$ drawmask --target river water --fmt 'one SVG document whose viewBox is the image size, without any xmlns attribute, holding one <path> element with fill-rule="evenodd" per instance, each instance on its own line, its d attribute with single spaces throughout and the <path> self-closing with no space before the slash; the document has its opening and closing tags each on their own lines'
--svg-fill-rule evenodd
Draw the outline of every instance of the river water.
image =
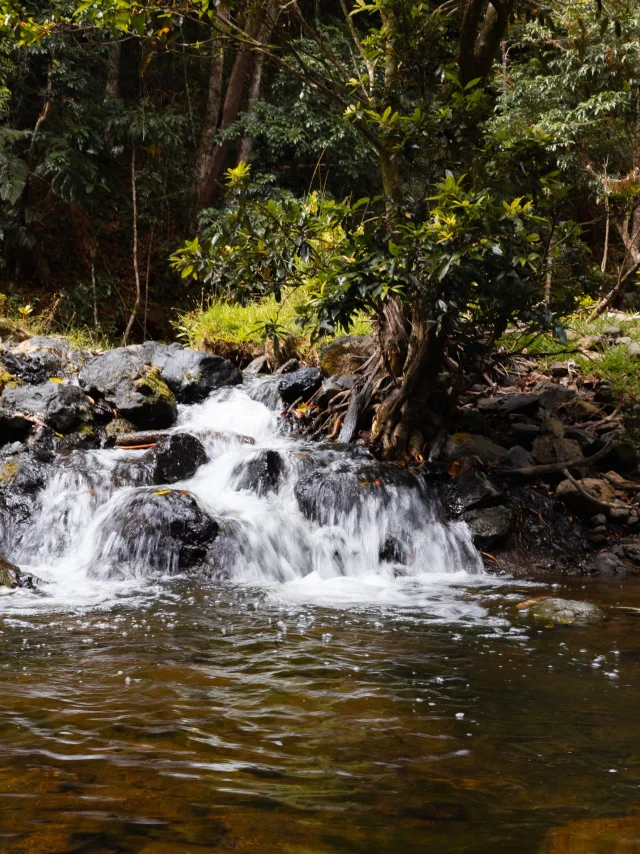
<svg viewBox="0 0 640 854">
<path fill-rule="evenodd" d="M 134 498 L 150 490 L 142 451 L 108 451 L 71 455 L 43 492 L 31 525 L 12 534 L 8 556 L 49 582 L 40 594 L 22 590 L 0 598 L 0 852 L 182 854 L 232 850 L 305 854 L 332 852 L 640 852 L 640 589 L 635 582 L 558 581 L 553 587 L 485 575 L 465 529 L 441 522 L 434 496 L 408 474 L 388 485 L 356 454 L 311 448 L 285 433 L 265 387 L 224 393 L 182 411 L 176 430 L 191 429 L 206 443 L 210 460 L 191 480 L 171 486 L 195 495 L 200 505 L 222 522 L 223 564 L 178 572 L 175 543 L 141 529 L 133 542 L 124 521 L 135 512 Z M 515 605 L 527 597 L 550 593 L 600 603 L 608 616 L 601 625 L 552 629 L 527 623 Z M 278 492 L 257 491 L 245 474 L 264 450 L 276 451 L 283 462 Z M 247 445 L 224 430 L 251 436 L 256 444 Z"/>
</svg>

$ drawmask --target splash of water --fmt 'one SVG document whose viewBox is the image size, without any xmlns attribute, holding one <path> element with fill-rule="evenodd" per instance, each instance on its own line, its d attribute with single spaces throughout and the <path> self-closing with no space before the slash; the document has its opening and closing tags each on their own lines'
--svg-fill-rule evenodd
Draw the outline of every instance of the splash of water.
<svg viewBox="0 0 640 854">
<path fill-rule="evenodd" d="M 266 586 L 289 592 L 294 597 L 396 599 L 400 588 L 411 591 L 416 585 L 483 574 L 481 564 L 465 524 L 446 523 L 438 517 L 438 500 L 419 476 L 371 459 L 362 449 L 339 449 L 314 445 L 293 436 L 274 410 L 275 400 L 269 381 L 213 393 L 204 403 L 182 407 L 174 432 L 187 431 L 201 438 L 209 459 L 190 479 L 166 488 L 191 494 L 200 509 L 217 521 L 221 529 L 199 571 L 238 584 Z M 107 599 L 143 584 L 148 585 L 179 570 L 178 544 L 169 536 L 170 518 L 139 514 L 146 495 L 163 487 L 152 486 L 152 469 L 148 452 L 116 450 L 73 452 L 40 492 L 36 514 L 12 545 L 8 557 L 51 583 L 47 592 L 59 598 Z"/>
</svg>

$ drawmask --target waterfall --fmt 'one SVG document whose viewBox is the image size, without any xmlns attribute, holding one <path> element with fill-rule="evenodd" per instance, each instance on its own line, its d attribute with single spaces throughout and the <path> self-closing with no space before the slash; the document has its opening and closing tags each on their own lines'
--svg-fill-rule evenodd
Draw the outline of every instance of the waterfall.
<svg viewBox="0 0 640 854">
<path fill-rule="evenodd" d="M 105 591 L 116 584 L 150 583 L 177 572 L 194 571 L 182 558 L 169 502 L 149 503 L 149 496 L 187 495 L 189 513 L 202 515 L 218 533 L 197 560 L 198 573 L 235 584 L 259 585 L 321 583 L 338 579 L 375 580 L 379 586 L 427 576 L 483 573 L 481 563 L 464 523 L 445 523 L 438 514 L 438 498 L 420 474 L 373 460 L 364 448 L 313 444 L 297 437 L 278 415 L 269 379 L 215 392 L 202 403 L 181 406 L 179 418 L 171 432 L 189 432 L 202 442 L 208 459 L 191 478 L 166 486 L 153 485 L 149 450 L 75 451 L 59 460 L 38 496 L 35 512 L 10 541 L 7 557 L 51 583 L 62 585 L 67 592 L 88 587 Z M 188 532 L 186 548 L 191 547 L 192 532 Z"/>
</svg>

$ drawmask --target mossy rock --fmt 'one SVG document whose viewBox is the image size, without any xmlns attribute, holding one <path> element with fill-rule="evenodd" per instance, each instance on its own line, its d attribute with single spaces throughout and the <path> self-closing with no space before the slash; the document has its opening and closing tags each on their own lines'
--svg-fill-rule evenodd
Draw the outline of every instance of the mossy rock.
<svg viewBox="0 0 640 854">
<path fill-rule="evenodd" d="M 15 565 L 0 555 L 0 589 L 11 590 L 19 588 L 36 589 L 41 582 L 34 576 L 29 573 L 24 573 Z"/>
<path fill-rule="evenodd" d="M 137 427 L 132 422 L 124 418 L 116 418 L 105 426 L 105 434 L 108 439 L 116 440 L 119 436 L 137 432 Z"/>
<path fill-rule="evenodd" d="M 552 597 L 547 599 L 533 600 L 522 613 L 527 614 L 535 620 L 554 625 L 587 625 L 601 622 L 604 617 L 604 613 L 599 607 L 588 602 L 578 601 Z"/>
<path fill-rule="evenodd" d="M 20 471 L 20 462 L 17 460 L 7 460 L 0 465 L 0 485 L 5 485 L 11 483 L 16 478 Z"/>
</svg>

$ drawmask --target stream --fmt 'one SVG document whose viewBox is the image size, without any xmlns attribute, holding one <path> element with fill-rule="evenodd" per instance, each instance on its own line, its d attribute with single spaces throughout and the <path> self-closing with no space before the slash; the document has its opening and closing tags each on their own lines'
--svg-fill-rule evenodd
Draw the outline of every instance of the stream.
<svg viewBox="0 0 640 854">
<path fill-rule="evenodd" d="M 21 589 L 0 598 L 0 852 L 182 854 L 233 850 L 303 854 L 331 852 L 640 852 L 640 748 L 636 734 L 640 695 L 640 586 L 634 581 L 567 579 L 545 585 L 486 574 L 465 526 L 442 520 L 436 490 L 412 473 L 375 463 L 360 449 L 310 445 L 292 435 L 278 416 L 272 384 L 259 382 L 213 393 L 205 402 L 182 407 L 174 432 L 188 431 L 202 440 L 208 459 L 192 477 L 165 488 L 150 483 L 148 450 L 75 451 L 66 456 L 39 495 L 30 525 L 7 533 L 7 557 L 46 582 L 39 592 Z M 169 518 L 150 514 L 170 492 L 190 497 L 220 528 L 207 556 L 186 567 Z M 608 618 L 596 626 L 551 628 L 526 622 L 515 606 L 524 599 L 549 593 L 602 605 Z"/>
</svg>

